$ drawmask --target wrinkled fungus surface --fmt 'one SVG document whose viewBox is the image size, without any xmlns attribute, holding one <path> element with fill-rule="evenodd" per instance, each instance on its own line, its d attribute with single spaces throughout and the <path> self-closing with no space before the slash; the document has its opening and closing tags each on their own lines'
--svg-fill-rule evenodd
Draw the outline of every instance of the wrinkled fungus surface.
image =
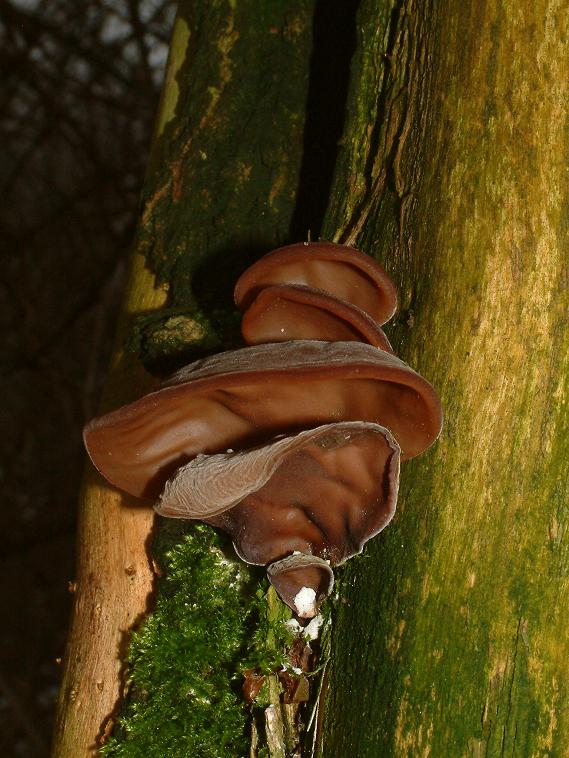
<svg viewBox="0 0 569 758">
<path fill-rule="evenodd" d="M 266 565 L 296 552 L 324 558 L 336 565 L 362 550 L 365 541 L 389 522 L 395 510 L 399 469 L 399 447 L 389 432 L 379 425 L 361 422 L 345 422 L 321 426 L 246 452 L 197 457 L 168 482 L 156 508 L 161 515 L 202 520 L 222 528 L 232 536 L 237 553 L 248 563 Z"/>
</svg>

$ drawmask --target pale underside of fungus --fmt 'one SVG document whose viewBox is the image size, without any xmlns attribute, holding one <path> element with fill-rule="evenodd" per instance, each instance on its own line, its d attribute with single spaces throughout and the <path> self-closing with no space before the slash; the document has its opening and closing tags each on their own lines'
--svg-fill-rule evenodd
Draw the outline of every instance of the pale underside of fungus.
<svg viewBox="0 0 569 758">
<path fill-rule="evenodd" d="M 300 618 L 312 618 L 333 585 L 332 567 L 362 551 L 364 544 L 386 526 L 395 513 L 400 462 L 420 454 L 438 437 L 442 422 L 440 403 L 431 385 L 395 356 L 380 326 L 393 315 L 396 305 L 395 287 L 383 269 L 368 256 L 343 245 L 315 243 L 289 246 L 268 254 L 244 273 L 236 285 L 236 303 L 244 311 L 243 336 L 249 346 L 200 360 L 178 371 L 160 389 L 85 426 L 85 444 L 96 467 L 112 484 L 138 497 L 158 498 L 156 512 L 168 517 L 202 520 L 228 532 L 239 556 L 248 563 L 268 566 L 268 577 L 283 599 Z"/>
</svg>

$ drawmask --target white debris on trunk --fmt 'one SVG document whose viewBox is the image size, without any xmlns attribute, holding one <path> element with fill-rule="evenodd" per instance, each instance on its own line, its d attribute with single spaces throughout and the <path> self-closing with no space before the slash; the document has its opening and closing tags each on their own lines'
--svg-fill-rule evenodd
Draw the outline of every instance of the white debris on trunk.
<svg viewBox="0 0 569 758">
<path fill-rule="evenodd" d="M 316 591 L 310 587 L 302 587 L 295 596 L 293 601 L 299 617 L 302 618 L 313 618 L 316 614 Z"/>
</svg>

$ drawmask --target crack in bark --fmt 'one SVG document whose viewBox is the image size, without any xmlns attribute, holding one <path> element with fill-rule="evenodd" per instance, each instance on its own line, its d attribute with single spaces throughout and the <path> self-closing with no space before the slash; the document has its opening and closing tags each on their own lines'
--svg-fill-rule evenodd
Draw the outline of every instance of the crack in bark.
<svg viewBox="0 0 569 758">
<path fill-rule="evenodd" d="M 383 55 L 385 70 L 377 104 L 377 113 L 369 141 L 369 147 L 364 170 L 365 189 L 344 225 L 338 229 L 333 241 L 355 244 L 373 209 L 380 205 L 387 187 L 394 193 L 398 207 L 399 246 L 403 249 L 405 224 L 414 199 L 414 188 L 420 180 L 419 171 L 420 160 L 415 159 L 409 168 L 404 166 L 404 155 L 414 124 L 419 124 L 419 138 L 424 133 L 426 118 L 420 107 L 422 87 L 424 80 L 429 78 L 427 47 L 424 41 L 424 15 L 420 15 L 413 0 L 399 0 L 392 11 L 387 36 L 387 48 Z M 421 139 L 414 139 L 418 145 Z"/>
<path fill-rule="evenodd" d="M 523 635 L 523 627 L 526 622 L 523 616 L 519 616 L 515 639 L 511 672 L 509 684 L 505 718 L 503 729 L 501 749 L 501 758 L 504 758 L 506 745 L 507 732 L 511 714 L 514 683 L 515 680 L 518 650 L 521 635 Z M 515 736 L 517 733 L 517 722 L 514 723 L 514 738 L 512 744 L 512 755 L 515 745 Z"/>
<path fill-rule="evenodd" d="M 313 46 L 311 58 L 302 162 L 294 212 L 290 233 L 291 239 L 304 239 L 309 232 L 313 239 L 318 239 L 331 190 L 339 143 L 345 124 L 351 62 L 356 46 L 356 21 L 360 0 L 319 0 L 315 9 L 313 25 Z"/>
</svg>

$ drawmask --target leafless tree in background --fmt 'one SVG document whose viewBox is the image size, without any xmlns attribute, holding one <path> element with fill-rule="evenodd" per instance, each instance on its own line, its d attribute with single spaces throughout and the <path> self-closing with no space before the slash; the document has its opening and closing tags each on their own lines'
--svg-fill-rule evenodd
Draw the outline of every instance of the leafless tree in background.
<svg viewBox="0 0 569 758">
<path fill-rule="evenodd" d="M 113 334 L 113 323 L 124 277 L 126 255 L 130 243 L 175 8 L 173 0 L 96 0 L 86 3 L 70 3 L 65 0 L 0 0 L 0 145 L 0 223 L 2 231 L 2 270 L 0 299 L 2 423 L 0 462 L 2 546 L 0 556 L 1 589 L 5 611 L 0 631 L 0 755 L 33 757 L 47 754 L 58 682 L 57 658 L 63 653 L 74 566 L 75 505 L 83 458 L 80 427 L 95 411 Z"/>
</svg>

